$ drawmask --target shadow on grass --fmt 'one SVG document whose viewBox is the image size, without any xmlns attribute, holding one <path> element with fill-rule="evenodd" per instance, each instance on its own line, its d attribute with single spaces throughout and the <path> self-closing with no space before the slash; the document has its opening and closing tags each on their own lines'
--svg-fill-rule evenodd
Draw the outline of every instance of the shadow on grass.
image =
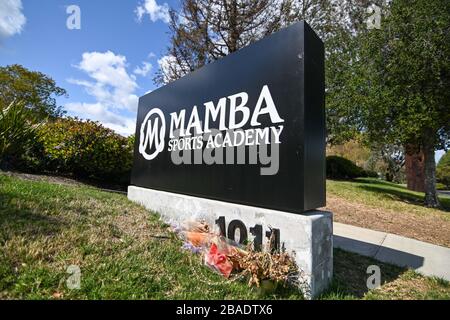
<svg viewBox="0 0 450 320">
<path fill-rule="evenodd" d="M 0 193 L 0 244 L 15 236 L 22 236 L 29 240 L 39 236 L 50 236 L 60 232 L 63 227 L 67 224 L 62 218 L 43 214 L 37 212 L 37 208 L 34 209 L 29 207 L 10 194 L 6 193 Z"/>
<path fill-rule="evenodd" d="M 394 281 L 400 277 L 403 273 L 408 272 L 406 268 L 397 267 L 390 264 L 384 263 L 371 258 L 354 253 L 347 252 L 340 249 L 334 249 L 334 266 L 333 281 L 329 289 L 321 295 L 320 299 L 349 299 L 362 298 L 369 290 L 367 286 L 367 280 L 371 273 L 367 273 L 367 268 L 372 265 L 380 266 L 381 276 L 381 285 Z"/>
<path fill-rule="evenodd" d="M 375 193 L 381 194 L 385 196 L 388 195 L 395 199 L 395 200 L 404 202 L 410 204 L 416 205 L 424 207 L 424 194 L 416 192 L 409 190 L 404 186 L 388 182 L 382 180 L 368 179 L 357 179 L 356 182 L 361 184 L 356 187 L 364 190 Z M 442 209 L 446 211 L 450 211 L 450 198 L 441 196 L 439 199 L 442 205 Z"/>
</svg>

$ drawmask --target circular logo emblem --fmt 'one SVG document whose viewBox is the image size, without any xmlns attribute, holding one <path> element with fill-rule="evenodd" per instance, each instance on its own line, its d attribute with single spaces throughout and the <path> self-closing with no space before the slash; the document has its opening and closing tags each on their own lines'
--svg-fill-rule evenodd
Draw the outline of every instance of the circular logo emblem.
<svg viewBox="0 0 450 320">
<path fill-rule="evenodd" d="M 151 160 L 155 158 L 164 148 L 164 141 L 166 128 L 165 119 L 163 112 L 158 108 L 153 108 L 148 112 L 143 121 L 141 125 L 140 132 L 140 136 L 139 153 L 147 160 Z M 157 115 L 153 118 L 152 115 Z"/>
</svg>

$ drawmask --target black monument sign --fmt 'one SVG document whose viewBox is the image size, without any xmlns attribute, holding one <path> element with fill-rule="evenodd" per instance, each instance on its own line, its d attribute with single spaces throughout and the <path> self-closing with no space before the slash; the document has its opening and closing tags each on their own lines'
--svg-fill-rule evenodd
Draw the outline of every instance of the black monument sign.
<svg viewBox="0 0 450 320">
<path fill-rule="evenodd" d="M 300 22 L 259 41 L 140 98 L 137 120 L 134 162 L 131 184 L 136 186 L 224 201 L 297 213 L 324 206 L 325 202 L 325 128 L 324 93 L 324 52 L 323 43 L 306 23 Z"/>
</svg>

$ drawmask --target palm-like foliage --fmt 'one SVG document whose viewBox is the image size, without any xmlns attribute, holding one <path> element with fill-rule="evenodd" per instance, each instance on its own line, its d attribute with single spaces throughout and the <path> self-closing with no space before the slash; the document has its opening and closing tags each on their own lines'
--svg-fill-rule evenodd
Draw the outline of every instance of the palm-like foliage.
<svg viewBox="0 0 450 320">
<path fill-rule="evenodd" d="M 35 118 L 30 110 L 26 108 L 24 102 L 17 102 L 13 101 L 5 108 L 0 108 L 0 164 L 4 165 L 9 162 L 12 161 L 29 150 L 32 146 L 36 136 L 36 131 L 41 124 L 40 122 L 36 122 Z"/>
</svg>

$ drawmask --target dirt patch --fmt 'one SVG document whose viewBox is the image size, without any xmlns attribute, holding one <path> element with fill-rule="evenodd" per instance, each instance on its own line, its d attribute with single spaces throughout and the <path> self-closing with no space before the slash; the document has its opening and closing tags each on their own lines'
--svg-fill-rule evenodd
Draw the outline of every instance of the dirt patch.
<svg viewBox="0 0 450 320">
<path fill-rule="evenodd" d="M 42 181 L 59 184 L 64 185 L 82 185 L 84 184 L 80 182 L 70 178 L 57 176 L 44 175 L 32 174 L 25 173 L 11 172 L 3 172 L 1 173 L 7 176 L 14 177 L 26 180 L 35 181 Z"/>
<path fill-rule="evenodd" d="M 450 222 L 438 215 L 432 214 L 420 215 L 413 213 L 403 212 L 399 213 L 392 210 L 377 208 L 351 201 L 331 195 L 327 195 L 327 205 L 324 209 L 333 212 L 334 216 L 334 221 L 341 223 L 348 224 L 356 226 L 395 234 L 442 246 L 450 247 Z"/>
<path fill-rule="evenodd" d="M 9 172 L 0 171 L 0 173 L 7 176 L 19 178 L 25 180 L 36 181 L 40 181 L 64 185 L 77 186 L 86 185 L 94 187 L 108 191 L 122 193 L 126 193 L 126 186 L 113 184 L 103 183 L 96 180 L 82 179 L 75 179 L 71 177 L 60 176 L 48 174 L 34 174 L 15 172 Z"/>
</svg>

